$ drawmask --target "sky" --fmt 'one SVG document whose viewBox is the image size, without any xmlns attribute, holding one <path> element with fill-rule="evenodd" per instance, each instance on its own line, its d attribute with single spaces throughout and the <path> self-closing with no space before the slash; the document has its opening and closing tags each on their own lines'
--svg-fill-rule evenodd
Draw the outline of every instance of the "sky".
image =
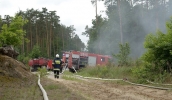
<svg viewBox="0 0 172 100">
<path fill-rule="evenodd" d="M 35 10 L 37 9 L 41 11 L 43 7 L 45 7 L 49 10 L 47 11 L 56 11 L 56 13 L 59 17 L 60 15 L 60 23 L 67 26 L 74 25 L 75 30 L 76 29 L 75 33 L 78 34 L 78 35 L 82 41 L 86 44 L 88 40 L 88 37 L 82 35 L 82 31 L 83 33 L 85 31 L 85 27 L 87 24 L 90 28 L 92 25 L 92 19 L 95 19 L 96 13 L 95 6 L 91 4 L 91 0 L 0 0 L 0 14 L 2 17 L 3 19 L 4 15 L 7 15 L 13 16 L 20 10 L 25 11 L 28 9 L 34 8 Z M 106 15 L 101 11 L 105 11 L 105 8 L 103 2 L 98 2 L 97 11 L 99 16 L 100 14 L 104 16 Z"/>
</svg>

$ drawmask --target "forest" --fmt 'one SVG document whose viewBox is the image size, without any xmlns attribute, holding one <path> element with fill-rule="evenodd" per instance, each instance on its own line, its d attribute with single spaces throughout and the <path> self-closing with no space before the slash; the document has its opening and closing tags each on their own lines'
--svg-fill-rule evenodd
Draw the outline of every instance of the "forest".
<svg viewBox="0 0 172 100">
<path fill-rule="evenodd" d="M 85 32 L 82 34 L 89 37 L 88 46 L 87 48 L 89 52 L 93 52 L 98 53 L 110 55 L 115 54 L 119 52 L 119 43 L 123 44 L 124 43 L 128 43 L 130 47 L 131 50 L 130 55 L 133 59 L 137 59 L 138 58 L 146 51 L 144 47 L 145 36 L 151 33 L 155 34 L 159 29 L 162 33 L 166 33 L 166 23 L 170 18 L 172 15 L 172 1 L 170 0 L 104 0 L 104 4 L 106 7 L 106 13 L 107 17 L 102 17 L 101 15 L 97 14 L 96 18 L 92 20 L 92 25 L 91 27 L 87 26 L 85 28 Z M 92 0 L 93 5 L 95 5 L 95 1 L 99 2 L 100 1 L 102 2 L 102 0 L 96 0 Z M 97 5 L 97 9 L 99 9 L 99 5 Z"/>
<path fill-rule="evenodd" d="M 0 24 L 1 30 L 0 28 L 2 34 L 7 34 L 3 31 L 5 30 L 9 30 L 10 31 L 8 35 L 9 35 L 11 31 L 12 32 L 16 33 L 10 28 L 16 28 L 13 24 L 17 25 L 18 24 L 14 22 L 17 20 L 15 20 L 17 16 L 21 16 L 22 18 L 25 22 L 20 21 L 18 20 L 17 22 L 25 23 L 26 24 L 21 24 L 18 28 L 21 32 L 21 29 L 24 37 L 25 38 L 21 38 L 22 42 L 21 44 L 14 45 L 18 52 L 24 56 L 29 56 L 29 54 L 31 54 L 33 50 L 38 49 L 40 51 L 37 57 L 42 57 L 53 58 L 56 53 L 58 53 L 62 54 L 62 51 L 74 50 L 78 50 L 79 51 L 84 49 L 85 47 L 85 45 L 81 40 L 77 34 L 75 34 L 75 29 L 73 25 L 67 26 L 60 24 L 60 15 L 59 17 L 56 13 L 56 11 L 48 11 L 48 9 L 47 8 L 43 8 L 40 10 L 39 10 L 32 8 L 33 9 L 28 9 L 25 11 L 20 11 L 22 10 L 17 11 L 15 17 L 7 15 L 5 15 L 3 19 L 1 16 L 0 20 Z M 2 39 L 0 44 L 1 46 L 6 45 L 10 45 L 14 43 L 3 42 Z M 7 25 L 7 26 L 4 30 L 4 26 Z M 14 40 L 15 35 L 14 37 L 10 39 L 12 39 Z M 18 34 L 17 34 L 18 36 L 20 35 Z M 10 38 L 9 36 L 8 39 Z"/>
<path fill-rule="evenodd" d="M 60 15 L 56 14 L 56 11 L 48 11 L 48 8 L 45 7 L 39 10 L 34 8 L 30 9 L 16 11 L 16 16 L 22 16 L 22 19 L 25 20 L 25 24 L 24 24 L 19 28 L 23 30 L 24 37 L 21 42 L 21 43 L 15 46 L 19 53 L 25 56 L 29 55 L 33 49 L 38 47 L 41 52 L 40 56 L 51 58 L 58 52 L 66 51 L 71 50 L 76 50 L 81 51 L 85 50 L 92 53 L 97 53 L 109 55 L 115 54 L 119 52 L 119 44 L 128 43 L 131 49 L 130 56 L 134 59 L 138 58 L 145 52 L 144 43 L 146 35 L 151 33 L 155 34 L 159 30 L 164 33 L 166 33 L 166 23 L 172 15 L 172 1 L 168 0 L 103 0 L 104 4 L 106 7 L 106 17 L 102 17 L 100 14 L 96 14 L 95 19 L 92 19 L 92 26 L 87 26 L 86 24 L 85 31 L 81 34 L 90 38 L 86 46 L 75 32 L 75 28 L 74 25 L 67 26 L 60 23 Z M 6 15 L 0 17 L 0 34 L 5 32 L 4 30 L 8 28 L 15 18 L 12 16 Z M 93 3 L 93 7 L 95 5 L 95 1 L 99 2 L 100 0 L 89 0 Z M 8 44 L 0 40 L 0 45 Z M 2 27 L 6 24 L 6 28 Z M 99 5 L 97 5 L 98 10 Z"/>
</svg>

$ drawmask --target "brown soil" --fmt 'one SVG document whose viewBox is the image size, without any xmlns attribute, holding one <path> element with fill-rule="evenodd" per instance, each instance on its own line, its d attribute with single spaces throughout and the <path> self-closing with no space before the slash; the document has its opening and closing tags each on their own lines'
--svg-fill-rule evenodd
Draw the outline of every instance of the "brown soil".
<svg viewBox="0 0 172 100">
<path fill-rule="evenodd" d="M 29 71 L 29 68 L 28 68 L 22 63 L 10 57 L 4 55 L 0 55 L 0 75 L 3 76 L 11 77 L 16 78 L 26 78 L 31 76 L 32 75 Z"/>
<path fill-rule="evenodd" d="M 31 73 L 30 73 L 28 69 L 25 65 L 18 61 L 10 57 L 2 55 L 0 55 L 0 96 L 1 100 L 39 100 L 43 99 L 42 94 L 38 86 L 37 85 L 37 77 Z"/>
<path fill-rule="evenodd" d="M 114 81 L 108 82 L 110 81 L 94 80 L 82 79 L 82 81 L 72 80 L 58 79 L 54 79 L 52 74 L 51 74 L 47 77 L 55 81 L 63 84 L 71 90 L 72 90 L 75 92 L 79 93 L 85 97 L 86 98 L 92 100 L 172 100 L 172 92 L 168 90 L 162 90 L 150 88 L 139 86 L 130 85 L 125 83 L 122 83 L 118 81 Z"/>
</svg>

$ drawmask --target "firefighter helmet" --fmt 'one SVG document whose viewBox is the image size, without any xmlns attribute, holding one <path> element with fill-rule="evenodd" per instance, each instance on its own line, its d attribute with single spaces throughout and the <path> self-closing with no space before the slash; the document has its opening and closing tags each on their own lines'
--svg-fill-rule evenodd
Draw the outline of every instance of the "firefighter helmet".
<svg viewBox="0 0 172 100">
<path fill-rule="evenodd" d="M 56 57 L 59 58 L 59 54 L 56 54 Z"/>
</svg>

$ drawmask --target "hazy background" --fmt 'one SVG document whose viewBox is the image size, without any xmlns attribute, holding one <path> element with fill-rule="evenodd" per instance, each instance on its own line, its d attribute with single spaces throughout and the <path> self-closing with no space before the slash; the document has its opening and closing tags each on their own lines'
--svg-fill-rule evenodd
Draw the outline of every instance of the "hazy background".
<svg viewBox="0 0 172 100">
<path fill-rule="evenodd" d="M 124 43 L 128 42 L 130 46 L 131 52 L 131 57 L 136 58 L 140 57 L 144 52 L 145 51 L 144 46 L 144 40 L 146 35 L 150 33 L 154 34 L 157 30 L 161 30 L 164 33 L 166 33 L 166 25 L 165 27 L 166 22 L 172 15 L 172 0 L 171 1 L 165 0 L 115 0 L 105 0 L 104 3 L 106 7 L 106 15 L 107 15 L 106 19 L 100 15 L 98 13 L 97 23 L 95 18 L 92 22 L 94 26 L 86 28 L 84 34 L 88 35 L 89 38 L 88 47 L 89 52 L 92 52 L 106 54 L 110 55 L 119 52 L 119 46 L 118 46 L 121 41 Z M 121 38 L 121 33 L 122 35 L 122 41 Z"/>
</svg>

